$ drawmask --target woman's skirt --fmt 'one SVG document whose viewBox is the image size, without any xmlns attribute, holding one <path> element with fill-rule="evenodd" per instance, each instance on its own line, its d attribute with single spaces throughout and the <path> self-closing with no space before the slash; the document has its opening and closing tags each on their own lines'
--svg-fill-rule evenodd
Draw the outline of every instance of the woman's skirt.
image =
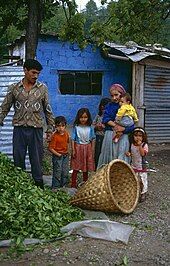
<svg viewBox="0 0 170 266">
<path fill-rule="evenodd" d="M 108 129 L 105 133 L 104 138 L 102 145 L 101 153 L 100 154 L 97 168 L 99 168 L 103 165 L 107 164 L 114 159 L 120 159 L 128 163 L 129 163 L 129 157 L 127 157 L 125 153 L 129 151 L 129 141 L 127 133 L 122 135 L 117 143 L 113 142 L 113 131 L 109 130 Z"/>
<path fill-rule="evenodd" d="M 102 144 L 104 137 L 104 135 L 96 135 L 95 151 L 95 167 L 97 168 L 99 157 L 101 152 Z"/>
<path fill-rule="evenodd" d="M 79 144 L 75 143 L 75 158 L 71 157 L 71 169 L 76 170 L 80 170 L 84 172 L 93 171 L 95 170 L 95 166 L 92 149 L 92 145 L 91 143 L 87 144 Z"/>
</svg>

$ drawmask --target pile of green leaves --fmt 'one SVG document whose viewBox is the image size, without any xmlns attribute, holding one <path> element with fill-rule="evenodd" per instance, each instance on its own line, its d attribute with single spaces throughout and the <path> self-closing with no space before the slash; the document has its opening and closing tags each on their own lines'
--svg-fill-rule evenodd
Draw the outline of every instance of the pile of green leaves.
<svg viewBox="0 0 170 266">
<path fill-rule="evenodd" d="M 0 153 L 0 240 L 9 239 L 14 239 L 15 243 L 18 244 L 26 238 L 50 239 L 62 236 L 61 235 L 60 228 L 71 222 L 81 220 L 83 216 L 81 210 L 72 207 L 69 203 L 69 196 L 65 193 L 61 191 L 54 193 L 47 188 L 44 191 L 36 187 L 31 177 L 19 168 L 16 168 L 7 156 Z"/>
</svg>

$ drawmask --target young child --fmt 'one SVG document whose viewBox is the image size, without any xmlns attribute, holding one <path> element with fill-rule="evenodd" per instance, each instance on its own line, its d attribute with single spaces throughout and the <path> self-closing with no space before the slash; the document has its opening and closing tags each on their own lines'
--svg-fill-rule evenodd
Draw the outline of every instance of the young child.
<svg viewBox="0 0 170 266">
<path fill-rule="evenodd" d="M 148 146 L 147 135 L 145 131 L 142 127 L 136 127 L 132 133 L 131 135 L 131 139 L 130 144 L 131 142 L 130 150 L 127 154 L 127 156 L 131 156 L 131 165 L 134 170 L 136 173 L 139 179 L 141 187 L 141 196 L 140 200 L 141 202 L 145 200 L 146 198 L 146 194 L 148 190 L 148 184 L 147 173 L 145 156 L 148 154 Z"/>
<path fill-rule="evenodd" d="M 120 107 L 118 110 L 115 120 L 115 124 L 118 124 L 124 127 L 131 126 L 135 123 L 139 122 L 138 121 L 138 117 L 135 108 L 132 106 L 131 101 L 131 97 L 129 93 L 125 93 L 121 98 L 119 102 Z M 119 131 L 118 131 L 114 134 L 113 141 L 118 143 L 119 139 L 123 133 Z"/>
<path fill-rule="evenodd" d="M 102 122 L 104 111 L 105 106 L 110 102 L 111 102 L 111 99 L 107 98 L 102 98 L 100 102 L 99 107 L 98 113 L 94 119 L 93 121 L 93 125 L 95 130 L 96 137 L 95 152 L 95 167 L 97 168 L 98 161 L 101 150 L 102 144 L 104 137 L 104 130 L 105 126 Z"/>
<path fill-rule="evenodd" d="M 57 189 L 66 185 L 68 181 L 69 167 L 69 158 L 68 154 L 69 138 L 69 134 L 66 130 L 67 121 L 66 120 L 64 116 L 57 116 L 55 119 L 55 126 L 56 130 L 53 134 L 50 141 L 48 146 L 49 150 L 52 154 L 53 173 L 52 180 L 52 191 L 57 191 Z"/>
<path fill-rule="evenodd" d="M 92 122 L 91 114 L 87 108 L 82 108 L 78 110 L 74 123 L 71 139 L 72 149 L 71 163 L 71 167 L 73 171 L 71 179 L 71 187 L 76 188 L 77 188 L 77 175 L 80 169 L 83 173 L 83 182 L 87 181 L 88 177 L 88 171 L 93 171 L 95 170 L 94 157 L 95 141 L 95 137 L 94 128 L 91 126 Z"/>
</svg>

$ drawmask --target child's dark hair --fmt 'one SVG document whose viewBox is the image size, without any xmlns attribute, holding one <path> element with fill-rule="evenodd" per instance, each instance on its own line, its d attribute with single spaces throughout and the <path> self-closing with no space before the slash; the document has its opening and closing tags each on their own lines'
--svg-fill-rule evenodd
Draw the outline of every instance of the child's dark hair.
<svg viewBox="0 0 170 266">
<path fill-rule="evenodd" d="M 90 112 L 88 108 L 83 108 L 79 109 L 76 115 L 75 121 L 74 122 L 74 126 L 77 125 L 81 124 L 80 123 L 80 116 L 81 118 L 83 114 L 86 113 L 88 117 L 87 124 L 89 126 L 92 124 L 92 120 Z"/>
<path fill-rule="evenodd" d="M 56 117 L 55 118 L 55 124 L 56 126 L 60 124 L 65 125 L 67 124 L 66 118 L 63 116 L 58 116 Z"/>
<path fill-rule="evenodd" d="M 134 143 L 134 134 L 137 132 L 141 132 L 142 134 L 143 139 L 143 143 L 148 143 L 147 135 L 145 129 L 141 127 L 138 127 L 134 128 L 134 129 L 131 134 L 130 138 L 130 142 L 133 143 Z"/>
<path fill-rule="evenodd" d="M 111 103 L 111 99 L 109 98 L 102 98 L 99 105 L 99 110 L 98 115 L 101 116 L 102 114 L 102 107 L 105 107 L 110 101 Z"/>
<path fill-rule="evenodd" d="M 24 64 L 23 67 L 27 69 L 28 71 L 32 69 L 34 69 L 40 71 L 44 68 L 42 66 L 37 60 L 31 59 L 27 59 Z"/>
<path fill-rule="evenodd" d="M 129 93 L 125 93 L 124 96 L 123 94 L 121 98 L 125 98 L 127 102 L 131 103 L 132 102 L 132 98 L 130 94 Z"/>
</svg>

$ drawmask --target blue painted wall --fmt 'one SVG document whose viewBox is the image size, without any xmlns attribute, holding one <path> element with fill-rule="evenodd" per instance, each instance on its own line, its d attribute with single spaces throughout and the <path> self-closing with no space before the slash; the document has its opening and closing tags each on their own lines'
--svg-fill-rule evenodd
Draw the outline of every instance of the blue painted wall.
<svg viewBox="0 0 170 266">
<path fill-rule="evenodd" d="M 48 86 L 49 92 L 49 99 L 55 116 L 59 115 L 63 115 L 66 117 L 69 124 L 73 123 L 75 116 L 79 108 L 85 107 L 89 108 L 93 118 L 97 114 L 98 110 L 98 105 L 101 98 L 109 96 L 108 90 L 112 83 L 120 83 L 129 91 L 131 90 L 130 86 L 131 82 L 131 64 L 123 61 L 110 59 L 104 59 L 101 55 L 99 49 L 94 50 L 92 46 L 90 45 L 81 51 L 76 44 L 72 44 L 68 42 L 61 42 L 55 37 L 48 36 L 44 36 L 39 39 L 37 50 L 37 58 L 41 63 L 43 67 L 42 72 L 40 76 L 40 80 L 44 82 Z M 102 90 L 102 95 L 61 95 L 59 89 L 59 76 L 57 72 L 61 70 L 90 71 L 103 71 Z"/>
</svg>

